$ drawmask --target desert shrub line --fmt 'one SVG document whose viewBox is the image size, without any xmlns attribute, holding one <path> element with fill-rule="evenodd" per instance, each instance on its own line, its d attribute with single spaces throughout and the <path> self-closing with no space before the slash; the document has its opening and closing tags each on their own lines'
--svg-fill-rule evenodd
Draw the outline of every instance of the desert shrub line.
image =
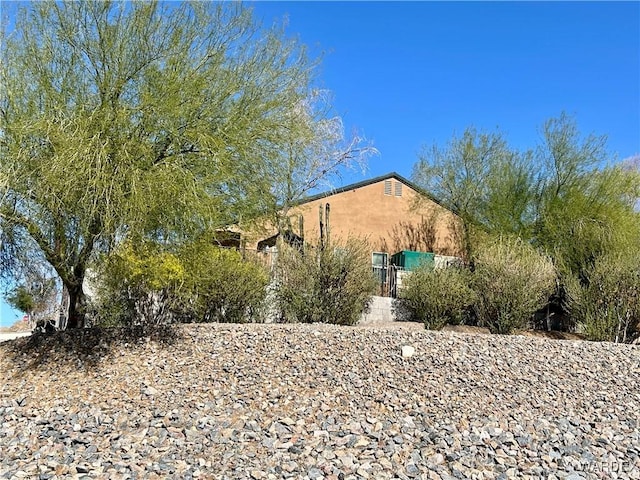
<svg viewBox="0 0 640 480">
<path fill-rule="evenodd" d="M 353 325 L 358 322 L 362 313 L 366 311 L 377 286 L 377 282 L 372 272 L 368 247 L 365 242 L 349 238 L 345 243 L 333 243 L 324 247 L 308 246 L 302 249 L 285 246 L 279 248 L 275 280 L 275 297 L 280 315 L 280 320 L 284 322 L 319 323 L 328 323 L 342 325 Z"/>
</svg>

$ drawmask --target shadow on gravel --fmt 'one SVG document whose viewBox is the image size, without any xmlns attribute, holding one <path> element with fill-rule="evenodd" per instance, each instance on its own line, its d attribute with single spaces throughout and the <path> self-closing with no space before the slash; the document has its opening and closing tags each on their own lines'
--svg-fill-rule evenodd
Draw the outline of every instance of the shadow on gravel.
<svg viewBox="0 0 640 480">
<path fill-rule="evenodd" d="M 19 370 L 34 369 L 47 366 L 53 367 L 65 365 L 76 365 L 78 369 L 94 367 L 110 357 L 117 348 L 134 349 L 151 342 L 163 347 L 172 346 L 183 338 L 183 333 L 175 324 L 164 326 L 141 326 L 100 328 L 96 327 L 84 329 L 62 331 L 48 334 L 35 334 L 4 343 L 0 347 L 11 359 Z"/>
</svg>

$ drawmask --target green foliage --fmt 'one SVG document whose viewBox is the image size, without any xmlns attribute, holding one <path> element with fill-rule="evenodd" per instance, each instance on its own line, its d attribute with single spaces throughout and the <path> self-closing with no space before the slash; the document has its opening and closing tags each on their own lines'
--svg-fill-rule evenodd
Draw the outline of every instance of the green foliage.
<svg viewBox="0 0 640 480">
<path fill-rule="evenodd" d="M 351 238 L 344 244 L 332 244 L 323 249 L 308 247 L 303 253 L 294 248 L 280 247 L 276 267 L 276 297 L 279 309 L 285 322 L 294 322 L 311 323 L 317 322 L 344 325 L 355 325 L 359 320 L 361 315 L 366 309 L 378 285 L 370 266 L 370 251 L 365 243 Z"/>
<path fill-rule="evenodd" d="M 556 287 L 556 271 L 550 258 L 541 254 L 532 246 L 520 239 L 500 238 L 481 244 L 475 254 L 475 269 L 473 273 L 473 287 L 478 297 L 475 308 L 478 324 L 489 328 L 492 333 L 510 333 L 516 329 L 526 328 L 535 312 L 547 304 L 549 297 Z"/>
<path fill-rule="evenodd" d="M 638 334 L 640 326 L 640 258 L 637 247 L 632 250 L 608 253 L 598 258 L 593 266 L 588 269 L 583 282 L 575 278 L 567 282 L 569 310 L 585 334 L 592 340 L 618 342 L 632 341 Z"/>
<path fill-rule="evenodd" d="M 135 235 L 177 242 L 225 225 L 253 219 L 272 210 L 273 180 L 281 164 L 296 161 L 287 152 L 319 151 L 341 138 L 335 127 L 326 132 L 324 111 L 304 108 L 313 96 L 311 85 L 316 64 L 306 56 L 305 48 L 276 27 L 265 29 L 255 24 L 250 11 L 236 3 L 186 2 L 171 5 L 160 2 L 33 2 L 22 9 L 11 32 L 3 37 L 0 70 L 0 230 L 3 236 L 1 259 L 10 258 L 10 251 L 34 252 L 50 263 L 69 293 L 69 328 L 82 326 L 82 283 L 88 267 L 116 244 Z"/>
<path fill-rule="evenodd" d="M 116 325 L 121 326 L 143 324 L 160 324 L 169 323 L 174 320 L 172 312 L 178 290 L 184 280 L 185 271 L 177 255 L 164 251 L 158 244 L 150 242 L 125 242 L 112 252 L 101 266 L 97 276 L 97 294 L 93 301 L 93 312 L 94 322 L 104 325 Z"/>
<path fill-rule="evenodd" d="M 36 306 L 35 300 L 32 294 L 26 287 L 21 285 L 12 290 L 5 298 L 9 305 L 18 310 L 24 313 L 29 314 L 33 311 Z"/>
<path fill-rule="evenodd" d="M 463 324 L 468 323 L 472 314 L 472 306 L 477 302 L 477 294 L 470 288 L 471 276 L 468 270 L 455 267 L 450 267 L 443 269 L 433 269 L 428 266 L 421 266 L 403 278 L 403 283 L 399 293 L 399 298 L 394 299 L 393 307 L 396 318 L 401 321 L 416 321 L 423 322 L 427 329 L 433 329 L 438 330 L 447 324 Z"/>
<path fill-rule="evenodd" d="M 175 254 L 165 251 L 157 244 L 149 242 L 144 242 L 134 245 L 128 242 L 118 248 L 110 258 L 111 266 L 111 275 L 113 279 L 118 281 L 122 279 L 147 291 L 156 291 L 169 288 L 176 289 L 184 281 L 185 271 L 179 259 Z"/>
<path fill-rule="evenodd" d="M 454 136 L 444 149 L 435 145 L 423 150 L 413 170 L 413 180 L 420 186 L 432 194 L 459 215 L 462 221 L 462 247 L 467 260 L 471 260 L 476 240 L 477 227 L 499 232 L 508 231 L 517 233 L 526 228 L 526 224 L 531 215 L 530 202 L 533 197 L 530 153 L 520 154 L 510 149 L 504 137 L 499 133 L 489 133 L 479 132 L 473 128 L 468 128 L 461 137 Z"/>
<path fill-rule="evenodd" d="M 262 321 L 261 308 L 265 298 L 269 278 L 268 273 L 263 266 L 251 260 L 243 258 L 239 251 L 222 249 L 211 244 L 190 244 L 180 254 L 185 269 L 188 273 L 179 293 L 184 296 L 180 303 L 181 315 L 190 321 L 223 322 L 234 322 L 238 323 Z"/>
<path fill-rule="evenodd" d="M 425 150 L 414 167 L 413 180 L 459 213 L 465 224 L 466 249 L 470 254 L 478 240 L 472 231 L 474 226 L 493 235 L 516 235 L 542 248 L 560 265 L 578 276 L 596 257 L 619 243 L 626 243 L 637 235 L 640 223 L 638 213 L 634 209 L 640 194 L 640 174 L 633 166 L 608 165 L 605 138 L 592 135 L 583 138 L 578 131 L 575 121 L 563 113 L 559 118 L 547 120 L 542 130 L 543 141 L 535 150 L 520 153 L 510 149 L 501 135 L 481 133 L 468 128 L 461 137 L 454 137 L 444 150 L 436 146 Z"/>
<path fill-rule="evenodd" d="M 42 321 L 53 320 L 58 311 L 58 293 L 59 293 L 55 279 L 51 277 L 51 272 L 40 264 L 32 264 L 28 270 L 24 270 L 19 284 L 9 291 L 5 298 L 8 303 L 14 308 L 29 315 L 33 324 Z"/>
<path fill-rule="evenodd" d="M 265 296 L 268 274 L 261 265 L 246 259 L 237 251 L 222 249 L 205 242 L 195 242 L 187 244 L 175 252 L 167 252 L 156 244 L 145 242 L 134 246 L 129 243 L 123 245 L 109 258 L 102 271 L 96 313 L 99 322 L 105 324 L 129 325 L 142 323 L 197 322 L 243 322 L 260 320 L 259 311 Z"/>
<path fill-rule="evenodd" d="M 488 327 L 492 333 L 510 333 L 517 329 L 526 328 L 536 311 L 546 304 L 556 285 L 556 272 L 551 260 L 538 252 L 535 248 L 519 239 L 485 237 L 476 247 L 473 260 L 474 270 L 452 268 L 433 270 L 423 267 L 405 277 L 399 298 L 394 303 L 395 312 L 401 319 L 423 321 L 428 329 L 441 329 L 445 324 L 477 323 L 481 326 Z"/>
<path fill-rule="evenodd" d="M 532 229 L 532 240 L 551 255 L 567 275 L 582 277 L 599 256 L 638 237 L 640 230 L 640 217 L 634 209 L 635 203 L 640 196 L 640 177 L 637 172 L 626 169 L 619 165 L 605 165 L 607 155 L 605 138 L 592 135 L 582 138 L 577 129 L 575 122 L 563 114 L 559 119 L 550 119 L 543 129 L 545 143 L 538 148 L 538 160 L 542 167 L 536 211 L 536 219 Z"/>
<path fill-rule="evenodd" d="M 510 149 L 501 135 L 481 133 L 469 128 L 462 137 L 456 137 L 443 149 L 436 147 L 424 151 L 414 168 L 413 180 L 458 212 L 463 222 L 461 235 L 467 259 L 472 267 L 477 258 L 474 251 L 481 246 L 487 236 L 517 236 L 551 257 L 560 274 L 560 281 L 551 301 L 562 305 L 566 303 L 564 281 L 576 278 L 584 284 L 593 266 L 603 254 L 637 245 L 640 237 L 640 171 L 634 158 L 620 164 L 609 163 L 605 138 L 593 135 L 583 136 L 579 133 L 575 120 L 563 114 L 544 123 L 541 133 L 542 142 L 534 149 L 521 153 Z M 507 324 L 518 323 L 513 319 L 505 320 Z M 533 301 L 538 296 L 534 291 L 531 296 Z M 506 309 L 510 300 L 505 295 Z"/>
</svg>

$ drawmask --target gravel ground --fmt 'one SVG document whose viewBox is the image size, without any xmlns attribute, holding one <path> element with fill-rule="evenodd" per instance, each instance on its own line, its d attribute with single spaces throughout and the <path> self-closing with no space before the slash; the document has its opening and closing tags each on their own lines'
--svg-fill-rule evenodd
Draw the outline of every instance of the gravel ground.
<svg viewBox="0 0 640 480">
<path fill-rule="evenodd" d="M 189 325 L 151 332 L 131 332 L 135 338 L 125 339 L 119 330 L 93 330 L 19 339 L 0 345 L 0 478 L 59 478 L 342 479 L 501 479 L 512 478 L 551 479 L 640 478 L 640 349 L 636 346 L 426 331 L 413 328 L 356 328 L 313 325 Z M 415 348 L 413 356 L 402 357 L 403 345 Z"/>
</svg>

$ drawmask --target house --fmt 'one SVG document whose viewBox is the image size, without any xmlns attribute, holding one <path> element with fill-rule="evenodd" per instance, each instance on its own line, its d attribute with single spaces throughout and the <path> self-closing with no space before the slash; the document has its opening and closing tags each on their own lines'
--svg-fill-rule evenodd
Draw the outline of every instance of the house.
<svg viewBox="0 0 640 480">
<path fill-rule="evenodd" d="M 431 252 L 441 255 L 454 256 L 460 254 L 459 228 L 459 217 L 448 209 L 438 200 L 395 172 L 356 183 L 305 198 L 288 211 L 289 228 L 282 234 L 289 243 L 302 241 L 314 244 L 319 242 L 320 234 L 319 210 L 330 206 L 330 233 L 332 241 L 355 237 L 368 241 L 372 251 L 372 260 L 374 264 L 387 259 L 392 254 L 404 250 Z M 246 248 L 260 251 L 275 244 L 278 234 L 277 228 L 271 227 L 258 233 L 244 235 Z"/>
</svg>

